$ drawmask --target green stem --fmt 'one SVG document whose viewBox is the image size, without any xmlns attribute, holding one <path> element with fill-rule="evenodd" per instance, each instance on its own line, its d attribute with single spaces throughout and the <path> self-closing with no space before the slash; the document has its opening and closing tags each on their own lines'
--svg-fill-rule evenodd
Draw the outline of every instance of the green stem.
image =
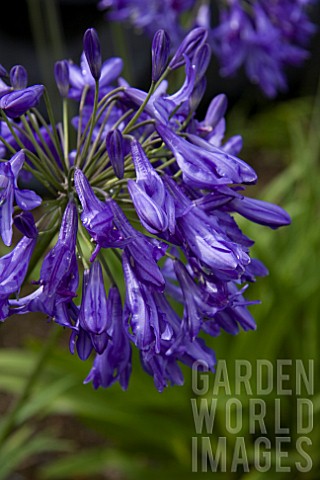
<svg viewBox="0 0 320 480">
<path fill-rule="evenodd" d="M 48 94 L 47 89 L 44 90 L 44 95 L 43 97 L 45 102 L 46 108 L 48 115 L 49 123 L 52 127 L 53 135 L 55 146 L 61 158 L 63 157 L 63 154 L 60 140 L 56 126 L 56 123 L 54 114 L 52 106 L 49 95 Z"/>
<path fill-rule="evenodd" d="M 149 90 L 147 95 L 145 99 L 135 114 L 124 129 L 122 133 L 124 135 L 129 132 L 131 128 L 135 123 L 140 116 L 148 102 L 154 91 L 155 87 L 155 84 L 156 83 L 152 82 Z"/>
<path fill-rule="evenodd" d="M 99 131 L 92 145 L 88 154 L 87 161 L 87 162 L 83 170 L 89 178 L 90 176 L 89 172 L 87 171 L 94 169 L 96 165 L 96 161 L 92 160 L 96 152 L 97 153 L 99 145 L 99 143 L 102 151 L 102 153 L 105 149 L 105 146 L 101 139 L 106 124 L 109 118 L 115 102 L 111 102 L 111 103 L 106 113 L 99 129 Z M 108 156 L 106 156 L 105 161 L 106 159 L 105 166 L 108 162 Z"/>
<path fill-rule="evenodd" d="M 69 129 L 68 108 L 68 100 L 65 98 L 63 98 L 63 140 L 64 152 L 63 159 L 64 157 L 63 165 L 66 171 L 68 171 L 70 166 L 69 163 Z"/>
<path fill-rule="evenodd" d="M 83 152 L 82 152 L 80 157 L 76 161 L 76 166 L 80 168 L 82 168 L 86 160 L 86 158 L 92 137 L 93 131 L 96 121 L 96 114 L 98 106 L 99 86 L 99 82 L 100 81 L 96 80 L 95 85 L 95 91 L 93 109 L 91 117 L 90 127 L 88 135 L 86 139 L 86 140 Z"/>
<path fill-rule="evenodd" d="M 149 120 L 145 120 L 139 123 L 138 123 L 130 128 L 127 133 L 133 132 L 132 131 L 142 127 L 149 124 L 155 124 L 155 120 L 151 119 L 147 119 Z"/>
<path fill-rule="evenodd" d="M 43 371 L 52 349 L 56 343 L 62 329 L 53 327 L 49 337 L 42 349 L 39 353 L 29 377 L 27 379 L 20 395 L 12 406 L 9 412 L 4 419 L 0 428 L 0 447 L 3 445 L 5 440 L 12 432 L 16 428 L 18 423 L 17 420 L 18 415 L 21 409 L 29 398 L 35 385 L 39 379 Z"/>
</svg>

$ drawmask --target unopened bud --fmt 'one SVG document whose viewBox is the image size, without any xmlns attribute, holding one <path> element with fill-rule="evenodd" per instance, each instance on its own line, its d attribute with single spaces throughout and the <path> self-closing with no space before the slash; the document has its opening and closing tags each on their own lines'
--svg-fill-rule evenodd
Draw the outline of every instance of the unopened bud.
<svg viewBox="0 0 320 480">
<path fill-rule="evenodd" d="M 116 175 L 119 179 L 122 179 L 124 174 L 124 152 L 123 137 L 121 133 L 118 129 L 114 129 L 116 130 L 109 131 L 106 138 L 106 146 L 109 157 L 113 168 Z"/>
<path fill-rule="evenodd" d="M 94 28 L 86 29 L 83 39 L 83 43 L 84 51 L 91 73 L 93 77 L 96 81 L 100 79 L 101 73 L 101 68 L 102 64 L 100 44 L 99 38 L 97 33 Z"/>
<path fill-rule="evenodd" d="M 12 67 L 10 71 L 10 81 L 12 86 L 14 90 L 18 90 L 25 89 L 27 86 L 28 81 L 28 77 L 26 69 L 21 65 L 17 65 L 13 67 Z"/>
<path fill-rule="evenodd" d="M 60 61 L 56 61 L 54 68 L 54 73 L 55 79 L 59 92 L 62 97 L 67 97 L 69 90 L 69 65 L 68 61 L 64 60 Z"/>
<path fill-rule="evenodd" d="M 155 34 L 153 38 L 152 47 L 152 81 L 157 82 L 166 68 L 170 51 L 170 40 L 168 34 L 163 30 L 158 30 Z"/>
</svg>

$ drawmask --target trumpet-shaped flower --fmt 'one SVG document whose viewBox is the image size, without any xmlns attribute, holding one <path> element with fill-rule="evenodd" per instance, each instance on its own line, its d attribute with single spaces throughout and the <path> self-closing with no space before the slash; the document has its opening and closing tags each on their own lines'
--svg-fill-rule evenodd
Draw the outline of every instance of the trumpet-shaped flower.
<svg viewBox="0 0 320 480">
<path fill-rule="evenodd" d="M 25 156 L 23 151 L 19 151 L 8 161 L 0 164 L 0 234 L 5 245 L 10 246 L 12 241 L 13 205 L 15 199 L 18 206 L 25 211 L 31 210 L 37 207 L 41 204 L 42 200 L 35 192 L 26 189 L 22 190 L 18 188 L 18 177 L 25 160 Z"/>
</svg>

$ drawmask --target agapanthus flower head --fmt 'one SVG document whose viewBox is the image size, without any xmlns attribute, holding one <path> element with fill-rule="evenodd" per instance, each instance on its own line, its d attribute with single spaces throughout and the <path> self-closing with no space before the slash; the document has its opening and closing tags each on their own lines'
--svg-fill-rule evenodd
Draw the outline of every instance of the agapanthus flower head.
<svg viewBox="0 0 320 480">
<path fill-rule="evenodd" d="M 258 84 L 265 94 L 270 97 L 274 97 L 278 91 L 286 90 L 285 66 L 290 65 L 300 65 L 309 54 L 304 48 L 313 31 L 312 24 L 308 19 L 304 6 L 298 1 L 287 2 L 281 0 L 274 2 L 268 2 L 260 0 L 245 8 L 241 0 L 236 0 L 221 11 L 220 23 L 213 31 L 213 48 L 220 61 L 221 67 L 221 74 L 225 76 L 234 74 L 239 67 L 243 66 L 249 79 L 254 83 Z M 301 29 L 301 37 L 288 33 L 294 31 L 298 25 L 300 30 L 299 16 L 302 24 L 302 18 L 312 28 L 306 28 L 303 34 Z"/>
<path fill-rule="evenodd" d="M 0 258 L 0 321 L 14 314 L 39 312 L 70 332 L 69 350 L 83 361 L 95 354 L 93 366 L 84 382 L 93 382 L 94 388 L 107 387 L 118 381 L 123 389 L 127 389 L 132 367 L 131 348 L 138 348 L 143 369 L 153 377 L 156 388 L 161 392 L 167 385 L 183 385 L 180 363 L 193 367 L 194 361 L 214 372 L 215 354 L 200 337 L 204 334 L 216 336 L 223 330 L 231 334 L 256 328 L 245 294 L 248 284 L 268 272 L 262 263 L 252 257 L 250 249 L 254 242 L 241 231 L 233 214 L 237 213 L 252 221 L 274 229 L 291 222 L 289 216 L 281 207 L 244 196 L 245 186 L 256 182 L 257 176 L 252 167 L 238 157 L 242 144 L 241 135 L 236 135 L 224 141 L 227 100 L 222 93 L 211 101 L 203 120 L 197 118 L 197 106 L 205 94 L 205 75 L 210 56 L 206 29 L 199 27 L 189 33 L 168 62 L 168 41 L 166 32 L 157 33 L 153 47 L 153 79 L 149 92 L 132 87 L 120 76 L 122 59 L 111 59 L 101 63 L 98 34 L 91 28 L 85 34 L 82 70 L 64 59 L 55 65 L 55 77 L 66 115 L 67 97 L 78 102 L 79 111 L 71 123 L 78 131 L 70 137 L 66 122 L 47 124 L 43 116 L 27 110 L 34 108 L 43 91 L 43 86 L 24 87 L 23 70 L 17 69 L 12 75 L 12 85 L 3 87 L 1 101 L 5 128 L 0 131 L 0 145 L 7 159 L 0 163 L 0 234 L 7 247 L 13 242 L 13 224 L 23 237 L 10 253 Z M 29 171 L 41 187 L 38 192 L 20 188 L 19 177 L 23 171 Z M 179 68 L 185 77 L 176 91 L 171 88 L 172 71 Z M 33 266 L 40 259 L 39 278 L 32 278 Z M 22 290 L 27 276 L 32 291 L 26 295 Z M 181 315 L 173 308 L 171 299 L 181 305 Z M 183 11 L 183 3 L 176 2 L 177 11 Z M 12 90 L 18 83 L 22 90 Z"/>
</svg>

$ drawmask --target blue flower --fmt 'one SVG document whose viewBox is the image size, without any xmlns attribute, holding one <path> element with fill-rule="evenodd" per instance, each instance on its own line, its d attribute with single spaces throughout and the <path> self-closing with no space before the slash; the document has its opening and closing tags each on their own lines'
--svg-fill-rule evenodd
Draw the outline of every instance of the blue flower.
<svg viewBox="0 0 320 480">
<path fill-rule="evenodd" d="M 94 389 L 100 387 L 107 388 L 118 380 L 123 390 L 127 389 L 131 373 L 132 366 L 131 361 L 131 348 L 129 339 L 125 331 L 123 322 L 121 298 L 117 287 L 112 287 L 109 292 L 108 299 L 110 306 L 110 314 L 111 324 L 108 330 L 108 334 L 110 338 L 104 352 L 96 355 L 92 368 L 84 383 L 93 382 Z"/>
<path fill-rule="evenodd" d="M 68 97 L 76 100 L 80 100 L 84 88 L 89 86 L 89 93 L 87 96 L 87 103 L 92 101 L 95 84 L 95 80 L 91 73 L 87 59 L 84 52 L 81 57 L 80 67 L 71 62 L 69 64 L 69 75 L 70 87 Z M 118 78 L 121 73 L 123 66 L 123 62 L 121 58 L 115 57 L 109 59 L 102 64 L 101 69 L 101 75 L 99 79 L 99 91 L 101 97 L 109 89 L 111 84 Z"/>
<path fill-rule="evenodd" d="M 94 80 L 98 81 L 101 75 L 101 68 L 102 64 L 100 43 L 97 32 L 94 28 L 90 28 L 86 30 L 83 39 L 84 53 L 86 57 L 90 71 Z"/>
<path fill-rule="evenodd" d="M 124 140 L 120 130 L 119 129 L 115 129 L 109 131 L 106 137 L 106 147 L 109 157 L 111 163 L 115 173 L 118 178 L 122 179 L 124 175 Z"/>
<path fill-rule="evenodd" d="M 169 61 L 169 40 L 162 30 L 156 34 L 152 49 L 152 83 L 149 93 L 130 87 L 120 76 L 122 59 L 112 59 L 102 64 L 99 40 L 94 29 L 88 29 L 84 37 L 84 52 L 80 69 L 65 59 L 56 64 L 55 76 L 60 95 L 80 100 L 79 113 L 71 121 L 78 133 L 69 139 L 66 115 L 62 125 L 48 124 L 36 110 L 26 117 L 0 123 L 0 153 L 17 152 L 12 159 L 0 162 L 0 233 L 6 245 L 11 245 L 13 221 L 24 237 L 11 252 L 0 259 L 0 321 L 15 313 L 42 312 L 70 332 L 69 349 L 83 361 L 95 354 L 94 362 L 85 382 L 92 382 L 94 388 L 107 387 L 118 381 L 123 389 L 127 389 L 131 371 L 131 345 L 137 348 L 143 368 L 152 378 L 159 392 L 169 385 L 182 385 L 184 380 L 180 364 L 194 368 L 195 361 L 207 370 L 214 371 L 215 355 L 200 336 L 206 334 L 216 337 L 222 329 L 231 334 L 255 328 L 255 322 L 247 307 L 254 302 L 245 299 L 247 285 L 268 272 L 260 261 L 251 257 L 250 250 L 254 242 L 243 233 L 236 222 L 235 212 L 254 222 L 274 228 L 291 223 L 288 214 L 278 206 L 244 196 L 244 186 L 256 182 L 255 171 L 237 156 L 242 146 L 242 139 L 238 134 L 224 141 L 227 98 L 221 94 L 212 99 L 203 120 L 197 120 L 196 110 L 205 93 L 206 85 L 205 73 L 210 59 L 209 35 L 206 28 L 200 27 L 189 32 Z M 0 104 L 6 108 L 8 116 L 26 112 L 42 89 L 26 88 L 27 76 L 22 66 L 15 66 L 10 73 L 11 87 L 0 79 Z M 40 205 L 42 199 L 30 190 L 19 190 L 18 183 L 25 157 L 45 202 L 35 217 L 28 211 Z M 157 21 L 174 13 L 173 22 L 193 1 L 174 3 L 164 0 L 157 11 Z M 29 295 L 18 297 L 27 275 L 41 257 L 40 278 Z M 151 16 L 141 10 L 145 2 L 128 0 L 118 6 L 124 16 L 134 7 L 143 14 L 137 21 L 143 23 Z M 172 71 L 180 67 L 185 72 L 180 88 L 172 92 L 169 80 Z M 121 300 L 117 284 L 122 274 L 125 292 Z M 75 299 L 79 293 L 79 272 L 82 276 L 82 295 L 79 303 Z M 40 238 L 30 266 L 30 260 L 39 233 Z M 298 39 L 298 31 L 285 34 Z M 0 67 L 0 77 L 6 78 L 6 71 Z M 181 305 L 179 311 L 173 308 L 172 301 Z M 117 80 L 119 87 L 110 87 Z"/>
<path fill-rule="evenodd" d="M 152 298 L 151 291 L 146 288 L 143 283 L 139 281 L 130 264 L 130 261 L 125 252 L 123 254 L 123 269 L 126 286 L 125 315 L 128 327 L 132 332 L 132 339 L 137 347 L 141 350 L 148 350 L 151 348 L 159 353 L 160 349 L 160 338 L 161 334 L 158 313 Z"/>
<path fill-rule="evenodd" d="M 39 206 L 42 201 L 41 197 L 31 190 L 21 190 L 18 186 L 18 177 L 25 160 L 25 156 L 23 151 L 20 151 L 12 157 L 10 161 L 0 163 L 0 234 L 5 245 L 10 246 L 12 241 L 13 205 L 15 199 L 18 206 L 25 211 L 31 210 Z"/>
<path fill-rule="evenodd" d="M 90 337 L 93 345 L 96 351 L 101 354 L 106 348 L 108 340 L 107 331 L 111 322 L 110 310 L 106 295 L 106 294 L 102 271 L 100 263 L 96 260 L 90 265 L 90 270 L 84 272 L 83 287 L 83 295 L 78 317 L 79 325 Z"/>
<path fill-rule="evenodd" d="M 258 84 L 267 96 L 274 97 L 278 91 L 287 89 L 284 68 L 287 64 L 299 65 L 306 59 L 307 53 L 302 46 L 312 33 L 311 22 L 307 20 L 303 5 L 299 2 L 267 2 L 263 0 L 255 3 L 247 9 L 243 8 L 242 3 L 238 0 L 233 2 L 220 14 L 220 24 L 213 31 L 213 48 L 221 63 L 221 74 L 225 76 L 234 74 L 239 67 L 244 65 L 248 78 L 254 83 Z M 300 28 L 300 23 L 306 27 L 305 31 L 301 30 L 301 38 L 293 32 Z M 291 29 L 292 34 L 288 34 Z"/>
<path fill-rule="evenodd" d="M 76 296 L 76 292 L 78 285 L 78 270 L 75 250 L 78 218 L 76 206 L 73 201 L 70 201 L 65 209 L 57 242 L 45 257 L 40 272 L 39 288 L 34 292 L 27 296 L 11 302 L 12 306 L 17 307 L 14 312 L 19 314 L 29 312 L 42 312 L 53 318 L 57 312 L 57 306 L 61 303 L 68 303 Z"/>
<path fill-rule="evenodd" d="M 157 124 L 156 128 L 159 134 L 166 144 L 172 151 L 183 174 L 184 182 L 191 186 L 196 188 L 213 189 L 219 185 L 225 185 L 235 183 L 254 183 L 257 179 L 256 174 L 252 168 L 243 161 L 236 157 L 227 153 L 221 149 L 212 145 L 199 137 L 189 136 L 192 141 L 196 141 L 197 144 L 192 143 L 180 137 L 163 124 Z"/>
<path fill-rule="evenodd" d="M 3 321 L 9 314 L 9 297 L 14 293 L 18 294 L 26 275 L 32 253 L 36 244 L 36 239 L 34 238 L 23 237 L 11 252 L 0 258 L 0 321 Z"/>
<path fill-rule="evenodd" d="M 93 260 L 101 247 L 117 246 L 117 242 L 121 241 L 121 237 L 113 228 L 113 216 L 114 216 L 109 204 L 98 199 L 94 193 L 87 179 L 80 169 L 76 169 L 74 175 L 74 182 L 77 193 L 82 206 L 81 221 L 93 239 L 97 244 L 97 248 L 94 254 L 91 258 Z"/>
<path fill-rule="evenodd" d="M 136 176 L 136 181 L 128 180 L 128 189 L 135 206 L 138 215 L 143 226 L 151 233 L 157 233 L 166 231 L 168 229 L 170 233 L 174 233 L 175 225 L 175 209 L 173 200 L 171 196 L 167 191 L 160 177 L 153 168 L 143 150 L 139 142 L 133 139 L 131 145 L 132 158 L 135 166 Z"/>
<path fill-rule="evenodd" d="M 160 241 L 155 238 L 149 238 L 133 228 L 120 208 L 114 201 L 110 200 L 109 203 L 114 215 L 114 224 L 123 239 L 124 250 L 128 256 L 131 265 L 139 280 L 146 285 L 151 285 L 156 289 L 163 291 L 165 286 L 165 282 L 162 274 L 157 262 L 165 253 L 168 247 L 166 243 Z"/>
<path fill-rule="evenodd" d="M 159 80 L 165 69 L 167 65 L 168 60 L 170 51 L 170 38 L 164 30 L 158 30 L 155 34 L 153 38 L 152 47 L 152 79 L 155 83 Z"/>
<path fill-rule="evenodd" d="M 26 113 L 30 109 L 36 106 L 39 102 L 43 94 L 44 90 L 44 85 L 33 85 L 33 86 L 7 93 L 0 98 L 0 109 L 2 109 L 8 117 L 14 119 Z"/>
<path fill-rule="evenodd" d="M 55 79 L 59 92 L 62 97 L 67 97 L 68 95 L 70 85 L 69 80 L 69 64 L 67 60 L 63 60 L 61 61 L 57 61 L 55 64 L 54 69 L 54 73 Z"/>
</svg>

